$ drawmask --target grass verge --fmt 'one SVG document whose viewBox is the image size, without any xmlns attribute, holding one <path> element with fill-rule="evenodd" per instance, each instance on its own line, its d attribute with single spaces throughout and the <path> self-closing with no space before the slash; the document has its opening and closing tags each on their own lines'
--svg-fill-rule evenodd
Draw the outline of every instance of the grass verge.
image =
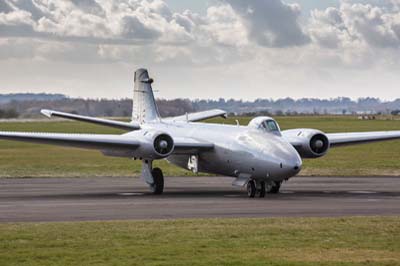
<svg viewBox="0 0 400 266">
<path fill-rule="evenodd" d="M 30 223 L 0 224 L 0 265 L 7 266 L 86 265 L 256 265 L 400 265 L 400 217 L 357 217 L 355 218 L 282 218 L 260 219 L 207 219 L 185 220 L 133 221 L 59 223 Z"/>
</svg>

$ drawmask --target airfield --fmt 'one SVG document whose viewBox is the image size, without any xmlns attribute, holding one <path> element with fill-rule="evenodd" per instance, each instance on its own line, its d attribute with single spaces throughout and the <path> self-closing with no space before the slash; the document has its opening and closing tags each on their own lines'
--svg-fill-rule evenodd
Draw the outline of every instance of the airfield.
<svg viewBox="0 0 400 266">
<path fill-rule="evenodd" d="M 151 196 L 146 185 L 138 176 L 141 164 L 137 161 L 106 157 L 97 152 L 84 150 L 6 141 L 0 141 L 0 265 L 208 265 L 397 265 L 400 260 L 400 141 L 392 141 L 332 149 L 325 158 L 304 161 L 302 175 L 283 184 L 282 193 L 264 198 L 249 199 L 243 189 L 231 187 L 232 178 L 201 175 L 197 176 L 162 161 L 155 163 L 164 170 L 166 185 L 164 195 Z M 285 117 L 276 117 L 282 129 L 305 127 L 321 129 L 326 132 L 340 132 L 386 130 L 400 130 L 400 121 L 384 117 L 371 121 L 363 121 L 351 116 L 309 116 Z M 0 123 L 1 131 L 36 131 L 82 133 L 122 133 L 121 131 L 77 122 L 32 120 Z M 226 120 L 214 119 L 208 122 L 234 123 L 237 118 L 242 126 L 248 123 L 249 117 L 233 117 Z"/>
<path fill-rule="evenodd" d="M 400 177 L 297 177 L 283 184 L 282 193 L 275 195 L 269 195 L 265 198 L 248 199 L 245 191 L 231 186 L 232 179 L 225 177 L 166 177 L 166 191 L 160 196 L 151 195 L 143 181 L 138 178 L 117 178 L 73 178 L 43 179 L 12 179 L 0 180 L 0 222 L 86 221 L 97 220 L 161 219 L 196 218 L 220 218 L 267 217 L 315 217 L 400 215 Z"/>
</svg>

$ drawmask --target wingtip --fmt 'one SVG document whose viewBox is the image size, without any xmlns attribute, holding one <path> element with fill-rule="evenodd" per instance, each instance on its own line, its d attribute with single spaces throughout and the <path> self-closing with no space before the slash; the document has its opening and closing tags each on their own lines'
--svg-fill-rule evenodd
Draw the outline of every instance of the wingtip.
<svg viewBox="0 0 400 266">
<path fill-rule="evenodd" d="M 44 109 L 43 108 L 40 112 L 45 116 L 49 118 L 51 118 L 52 114 L 52 111 L 50 110 Z"/>
<path fill-rule="evenodd" d="M 225 119 L 229 118 L 228 117 L 228 112 L 224 110 L 220 109 L 218 109 L 221 113 L 222 111 L 221 117 Z"/>
</svg>

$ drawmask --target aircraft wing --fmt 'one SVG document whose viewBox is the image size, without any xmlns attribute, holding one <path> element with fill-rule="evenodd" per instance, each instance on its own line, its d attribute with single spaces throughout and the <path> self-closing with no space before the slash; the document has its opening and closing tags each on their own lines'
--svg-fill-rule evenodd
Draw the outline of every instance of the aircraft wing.
<svg viewBox="0 0 400 266">
<path fill-rule="evenodd" d="M 376 132 L 363 132 L 341 133 L 330 133 L 326 134 L 332 147 L 351 145 L 373 142 L 389 140 L 400 139 L 400 131 L 378 131 Z"/>
<path fill-rule="evenodd" d="M 212 110 L 202 111 L 200 112 L 192 113 L 185 115 L 173 117 L 163 118 L 164 121 L 176 122 L 183 121 L 194 122 L 203 120 L 216 117 L 222 117 L 226 118 L 227 116 L 227 112 L 223 110 L 218 109 L 214 109 Z"/>
<path fill-rule="evenodd" d="M 209 142 L 202 141 L 196 140 L 192 138 L 188 138 L 184 137 L 186 138 L 174 138 L 175 148 L 173 154 L 197 154 L 200 152 L 204 151 L 211 150 L 214 148 L 214 144 Z"/>
<path fill-rule="evenodd" d="M 78 115 L 67 113 L 44 109 L 40 111 L 44 115 L 50 118 L 53 117 L 59 117 L 67 119 L 75 120 L 85 122 L 101 125 L 111 127 L 127 130 L 131 131 L 140 129 L 140 128 L 139 124 L 131 122 L 131 123 L 124 122 L 104 119 L 92 117 Z"/>
<path fill-rule="evenodd" d="M 44 144 L 50 144 L 62 146 L 82 148 L 102 150 L 102 149 L 106 149 L 131 150 L 139 147 L 140 143 L 130 138 L 123 135 L 99 134 L 74 134 L 52 133 L 39 133 L 17 132 L 5 132 L 0 131 L 0 139 L 17 141 L 21 141 Z"/>
<path fill-rule="evenodd" d="M 76 134 L 54 133 L 41 133 L 19 132 L 8 132 L 0 131 L 0 139 L 6 140 L 19 141 L 43 144 L 49 144 L 68 147 L 92 149 L 103 151 L 109 150 L 107 151 L 123 152 L 123 156 L 128 157 L 131 151 L 136 149 L 142 144 L 128 135 L 96 134 Z M 174 140 L 175 148 L 173 154 L 197 154 L 200 152 L 210 150 L 214 148 L 214 144 L 197 140 L 190 138 L 176 138 Z"/>
</svg>

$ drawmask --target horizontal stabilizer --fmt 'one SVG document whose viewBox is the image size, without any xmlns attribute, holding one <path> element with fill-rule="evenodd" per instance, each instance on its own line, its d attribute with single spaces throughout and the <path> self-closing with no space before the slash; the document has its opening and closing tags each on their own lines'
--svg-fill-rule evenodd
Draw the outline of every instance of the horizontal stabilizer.
<svg viewBox="0 0 400 266">
<path fill-rule="evenodd" d="M 210 110 L 193 113 L 188 114 L 180 116 L 164 118 L 163 120 L 165 121 L 174 122 L 184 121 L 185 122 L 194 122 L 209 119 L 209 118 L 220 117 L 226 118 L 227 116 L 227 112 L 223 110 L 217 109 L 212 109 L 214 110 Z"/>
<path fill-rule="evenodd" d="M 50 118 L 53 117 L 57 117 L 74 120 L 101 125 L 104 126 L 112 127 L 131 131 L 140 129 L 139 123 L 135 123 L 131 122 L 132 123 L 110 120 L 92 117 L 78 115 L 67 113 L 49 110 L 45 110 L 41 110 L 41 113 L 46 116 Z"/>
</svg>

